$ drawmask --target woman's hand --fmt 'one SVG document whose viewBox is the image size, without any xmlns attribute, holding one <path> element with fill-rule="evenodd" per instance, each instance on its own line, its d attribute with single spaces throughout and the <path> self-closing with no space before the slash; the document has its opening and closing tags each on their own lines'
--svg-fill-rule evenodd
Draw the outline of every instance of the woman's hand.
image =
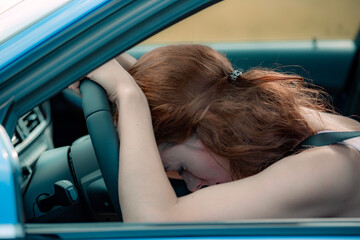
<svg viewBox="0 0 360 240">
<path fill-rule="evenodd" d="M 91 72 L 87 76 L 87 77 L 100 85 L 104 88 L 108 95 L 110 101 L 115 102 L 120 95 L 122 91 L 127 91 L 130 89 L 141 92 L 141 89 L 137 85 L 135 81 L 131 75 L 119 64 L 117 60 L 113 59 Z M 68 87 L 73 90 L 80 95 L 80 91 L 79 89 L 80 85 L 80 81 L 77 81 Z"/>
<path fill-rule="evenodd" d="M 135 81 L 131 75 L 114 59 L 113 59 L 88 74 L 87 77 L 92 80 L 96 82 L 104 88 L 107 93 L 110 100 L 114 102 L 119 95 L 120 95 L 122 90 L 130 89 L 134 88 L 139 91 L 139 89 Z"/>
</svg>

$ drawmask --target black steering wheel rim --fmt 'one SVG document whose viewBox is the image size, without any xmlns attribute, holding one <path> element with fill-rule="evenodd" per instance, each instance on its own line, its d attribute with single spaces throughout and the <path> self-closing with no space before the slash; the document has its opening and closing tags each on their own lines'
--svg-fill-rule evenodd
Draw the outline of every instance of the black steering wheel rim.
<svg viewBox="0 0 360 240">
<path fill-rule="evenodd" d="M 119 156 L 119 141 L 117 132 L 114 125 L 110 107 L 105 90 L 98 84 L 88 79 L 84 79 L 81 83 L 80 90 L 82 97 L 82 104 L 87 126 L 92 143 L 103 178 L 108 191 L 109 196 L 114 208 L 120 219 L 122 219 L 118 193 L 118 178 Z"/>
</svg>

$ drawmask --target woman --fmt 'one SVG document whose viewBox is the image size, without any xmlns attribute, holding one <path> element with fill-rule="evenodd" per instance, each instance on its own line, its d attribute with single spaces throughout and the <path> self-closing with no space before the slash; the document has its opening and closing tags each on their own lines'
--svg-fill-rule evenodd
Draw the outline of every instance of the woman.
<svg viewBox="0 0 360 240">
<path fill-rule="evenodd" d="M 108 93 L 110 99 L 116 103 L 118 112 L 118 126 L 120 142 L 119 177 L 119 195 L 124 221 L 130 222 L 169 221 L 201 221 L 234 220 L 249 218 L 316 217 L 343 217 L 360 216 L 360 151 L 349 145 L 337 144 L 300 151 L 296 149 L 299 143 L 308 137 L 322 131 L 351 131 L 360 129 L 359 123 L 349 118 L 328 113 L 326 105 L 319 92 L 305 87 L 302 77 L 258 69 L 253 69 L 243 73 L 234 70 L 226 58 L 211 48 L 200 45 L 181 45 L 159 48 L 146 54 L 127 71 L 115 60 L 110 61 L 87 76 L 102 85 Z M 177 198 L 163 169 L 177 171 L 193 193 L 183 197 Z"/>
</svg>

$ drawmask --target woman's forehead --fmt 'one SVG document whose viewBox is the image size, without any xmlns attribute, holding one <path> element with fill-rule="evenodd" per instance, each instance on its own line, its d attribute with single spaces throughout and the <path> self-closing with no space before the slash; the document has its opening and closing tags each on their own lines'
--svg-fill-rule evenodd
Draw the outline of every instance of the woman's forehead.
<svg viewBox="0 0 360 240">
<path fill-rule="evenodd" d="M 177 143 L 171 143 L 167 142 L 159 144 L 158 146 L 159 152 L 164 151 L 174 147 L 187 147 L 196 150 L 204 150 L 205 148 L 201 141 L 199 139 L 196 134 L 192 134 L 188 139 L 181 143 L 175 144 Z"/>
</svg>

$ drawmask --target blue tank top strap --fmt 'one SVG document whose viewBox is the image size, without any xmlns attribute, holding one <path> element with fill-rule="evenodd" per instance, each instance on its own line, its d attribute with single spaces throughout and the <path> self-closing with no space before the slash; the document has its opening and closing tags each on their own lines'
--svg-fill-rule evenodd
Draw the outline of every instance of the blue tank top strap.
<svg viewBox="0 0 360 240">
<path fill-rule="evenodd" d="M 309 137 L 300 143 L 295 149 L 298 150 L 304 149 L 317 146 L 324 146 L 333 144 L 337 143 L 341 143 L 352 138 L 359 137 L 360 135 L 360 131 L 340 132 L 332 132 L 324 131 Z M 350 145 L 352 144 L 348 144 L 346 145 Z"/>
</svg>

